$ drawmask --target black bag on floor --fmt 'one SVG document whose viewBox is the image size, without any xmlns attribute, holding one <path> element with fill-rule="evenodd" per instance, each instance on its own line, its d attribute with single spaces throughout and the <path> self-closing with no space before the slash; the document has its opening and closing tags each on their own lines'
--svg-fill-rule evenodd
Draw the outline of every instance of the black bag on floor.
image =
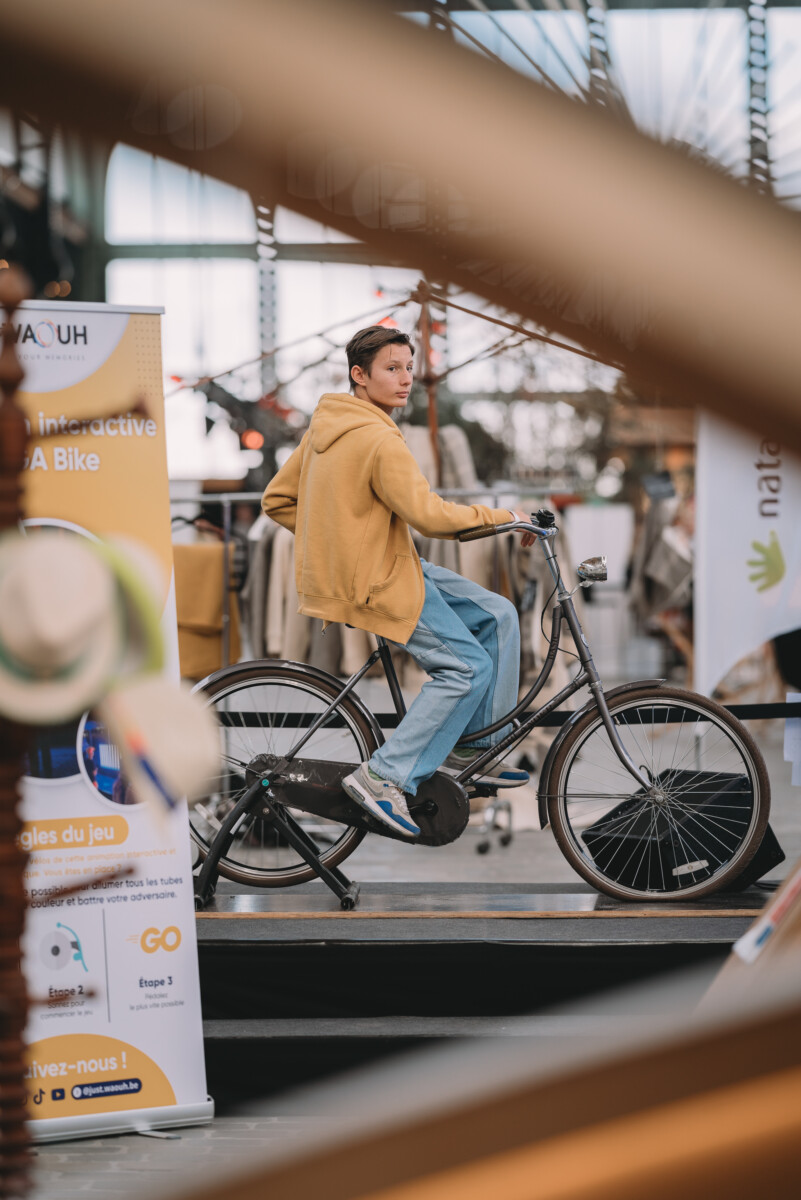
<svg viewBox="0 0 801 1200">
<path fill-rule="evenodd" d="M 663 808 L 648 801 L 642 789 L 615 807 L 583 832 L 583 841 L 599 869 L 622 886 L 643 890 L 674 891 L 688 883 L 700 883 L 734 856 L 752 815 L 753 793 L 746 775 L 730 773 L 664 770 L 655 781 L 669 793 L 680 789 L 682 807 Z M 772 830 L 768 827 L 758 852 L 738 878 L 727 886 L 727 890 L 743 890 L 785 858 Z"/>
</svg>

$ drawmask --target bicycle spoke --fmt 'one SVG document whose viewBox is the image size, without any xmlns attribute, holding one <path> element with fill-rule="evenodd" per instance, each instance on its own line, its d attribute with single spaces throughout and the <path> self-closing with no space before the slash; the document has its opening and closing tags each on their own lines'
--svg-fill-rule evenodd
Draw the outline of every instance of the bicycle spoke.
<svg viewBox="0 0 801 1200">
<path fill-rule="evenodd" d="M 684 727 L 684 723 L 686 710 L 682 708 L 681 722 L 679 724 L 679 728 L 676 734 L 676 738 L 674 745 L 673 759 L 671 765 L 668 770 L 673 769 L 675 764 L 675 757 L 678 750 L 682 731 Z"/>
<path fill-rule="evenodd" d="M 622 801 L 631 799 L 632 792 L 616 793 L 600 793 L 596 790 L 592 792 L 575 792 L 571 790 L 568 798 L 570 802 L 577 801 Z"/>
<path fill-rule="evenodd" d="M 723 748 L 720 755 L 710 763 L 709 761 L 703 769 L 703 770 L 707 770 L 721 760 L 726 754 L 731 752 L 731 747 L 726 745 L 724 738 L 723 741 Z M 673 766 L 673 770 L 679 770 L 683 762 L 691 751 L 693 747 L 689 747 L 681 761 Z M 701 768 L 696 768 L 696 773 Z"/>
<path fill-rule="evenodd" d="M 243 770 L 248 766 L 249 759 L 241 759 L 228 755 L 222 754 L 221 759 L 235 766 L 241 767 Z"/>
<path fill-rule="evenodd" d="M 621 720 L 617 722 L 618 728 L 627 732 L 637 748 L 637 755 L 641 760 L 645 767 L 653 766 L 652 755 L 642 750 L 639 743 L 637 736 L 633 729 L 633 727 L 623 722 L 621 716 Z"/>
<path fill-rule="evenodd" d="M 726 845 L 721 839 L 717 837 L 713 831 L 713 827 L 716 823 L 723 834 L 733 832 L 724 826 L 709 820 L 706 814 L 701 814 L 696 811 L 679 809 L 687 814 L 687 823 L 693 822 L 703 828 L 705 824 L 709 827 L 711 837 L 713 837 L 721 846 Z M 738 823 L 744 828 L 747 828 L 750 822 L 747 818 Z"/>
<path fill-rule="evenodd" d="M 650 816 L 650 827 L 643 841 L 643 851 L 634 873 L 638 879 L 646 853 L 648 856 L 648 865 L 646 873 L 646 879 L 650 880 L 651 859 L 653 850 L 657 843 L 656 838 L 653 836 L 657 828 L 657 819 L 656 806 L 653 806 Z M 664 873 L 662 870 L 662 860 L 660 854 L 659 858 L 660 870 L 662 875 L 664 888 Z"/>
<path fill-rule="evenodd" d="M 638 849 L 639 844 L 635 841 L 627 859 L 623 862 L 617 864 L 617 869 L 622 876 L 626 874 L 627 869 Z M 627 830 L 622 829 L 616 832 L 620 843 L 618 849 L 606 863 L 605 869 L 610 868 L 617 857 L 620 850 L 624 848 L 625 844 L 624 839 Z M 656 815 L 653 811 L 654 806 L 652 806 L 651 819 L 652 828 L 655 826 L 656 819 Z M 642 815 L 642 811 L 638 811 L 636 815 L 638 817 Z M 647 837 L 646 844 L 652 839 Z M 629 828 L 633 828 L 633 823 L 630 823 Z"/>
<path fill-rule="evenodd" d="M 685 857 L 683 866 L 689 867 L 691 863 L 698 861 L 697 854 L 691 858 L 689 851 L 681 830 L 669 806 L 666 806 L 664 810 L 667 822 L 672 827 L 679 845 L 683 849 Z M 674 879 L 680 879 L 673 868 Z M 704 846 L 705 855 L 707 853 Z M 683 864 L 676 864 L 680 866 Z"/>
</svg>

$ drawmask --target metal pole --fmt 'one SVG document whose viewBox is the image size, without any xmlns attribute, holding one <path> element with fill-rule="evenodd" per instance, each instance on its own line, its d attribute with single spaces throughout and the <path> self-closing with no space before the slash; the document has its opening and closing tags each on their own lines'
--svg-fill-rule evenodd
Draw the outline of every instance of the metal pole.
<svg viewBox="0 0 801 1200">
<path fill-rule="evenodd" d="M 229 666 L 230 658 L 230 604 L 231 570 L 230 552 L 231 542 L 231 500 L 227 497 L 223 502 L 223 597 L 221 643 L 221 667 Z"/>
<path fill-rule="evenodd" d="M 748 107 L 749 129 L 748 183 L 759 193 L 773 195 L 773 185 L 769 130 L 768 65 L 767 29 L 768 7 L 767 0 L 752 0 L 747 9 L 748 47 L 748 80 L 749 98 Z"/>
<path fill-rule="evenodd" d="M 441 483 L 441 455 L 440 451 L 437 404 L 437 380 L 433 368 L 431 342 L 431 316 L 428 298 L 422 300 L 419 322 L 423 363 L 423 373 L 421 381 L 426 389 L 428 400 L 428 426 L 435 466 L 437 488 Z"/>
</svg>

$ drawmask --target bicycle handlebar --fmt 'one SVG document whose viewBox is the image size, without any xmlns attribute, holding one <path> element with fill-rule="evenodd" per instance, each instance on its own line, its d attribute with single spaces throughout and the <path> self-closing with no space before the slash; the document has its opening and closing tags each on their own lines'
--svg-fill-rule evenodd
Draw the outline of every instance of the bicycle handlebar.
<svg viewBox="0 0 801 1200">
<path fill-rule="evenodd" d="M 553 526 L 545 528 L 529 522 L 515 521 L 496 525 L 486 525 L 473 529 L 460 532 L 456 536 L 460 542 L 465 542 L 509 532 L 522 531 L 532 533 L 541 538 L 546 539 L 554 537 L 558 531 L 557 527 Z"/>
</svg>

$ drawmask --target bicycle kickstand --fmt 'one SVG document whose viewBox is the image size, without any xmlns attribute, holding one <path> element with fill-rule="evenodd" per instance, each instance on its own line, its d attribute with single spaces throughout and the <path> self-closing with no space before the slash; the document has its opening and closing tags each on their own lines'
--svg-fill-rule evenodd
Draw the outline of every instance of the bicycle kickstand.
<svg viewBox="0 0 801 1200">
<path fill-rule="evenodd" d="M 337 897 L 343 910 L 352 910 L 357 905 L 360 889 L 358 884 L 352 881 L 337 867 L 329 868 L 320 861 L 319 849 L 291 814 L 285 810 L 281 811 L 267 794 L 261 798 L 275 825 L 322 881 Z"/>
</svg>

